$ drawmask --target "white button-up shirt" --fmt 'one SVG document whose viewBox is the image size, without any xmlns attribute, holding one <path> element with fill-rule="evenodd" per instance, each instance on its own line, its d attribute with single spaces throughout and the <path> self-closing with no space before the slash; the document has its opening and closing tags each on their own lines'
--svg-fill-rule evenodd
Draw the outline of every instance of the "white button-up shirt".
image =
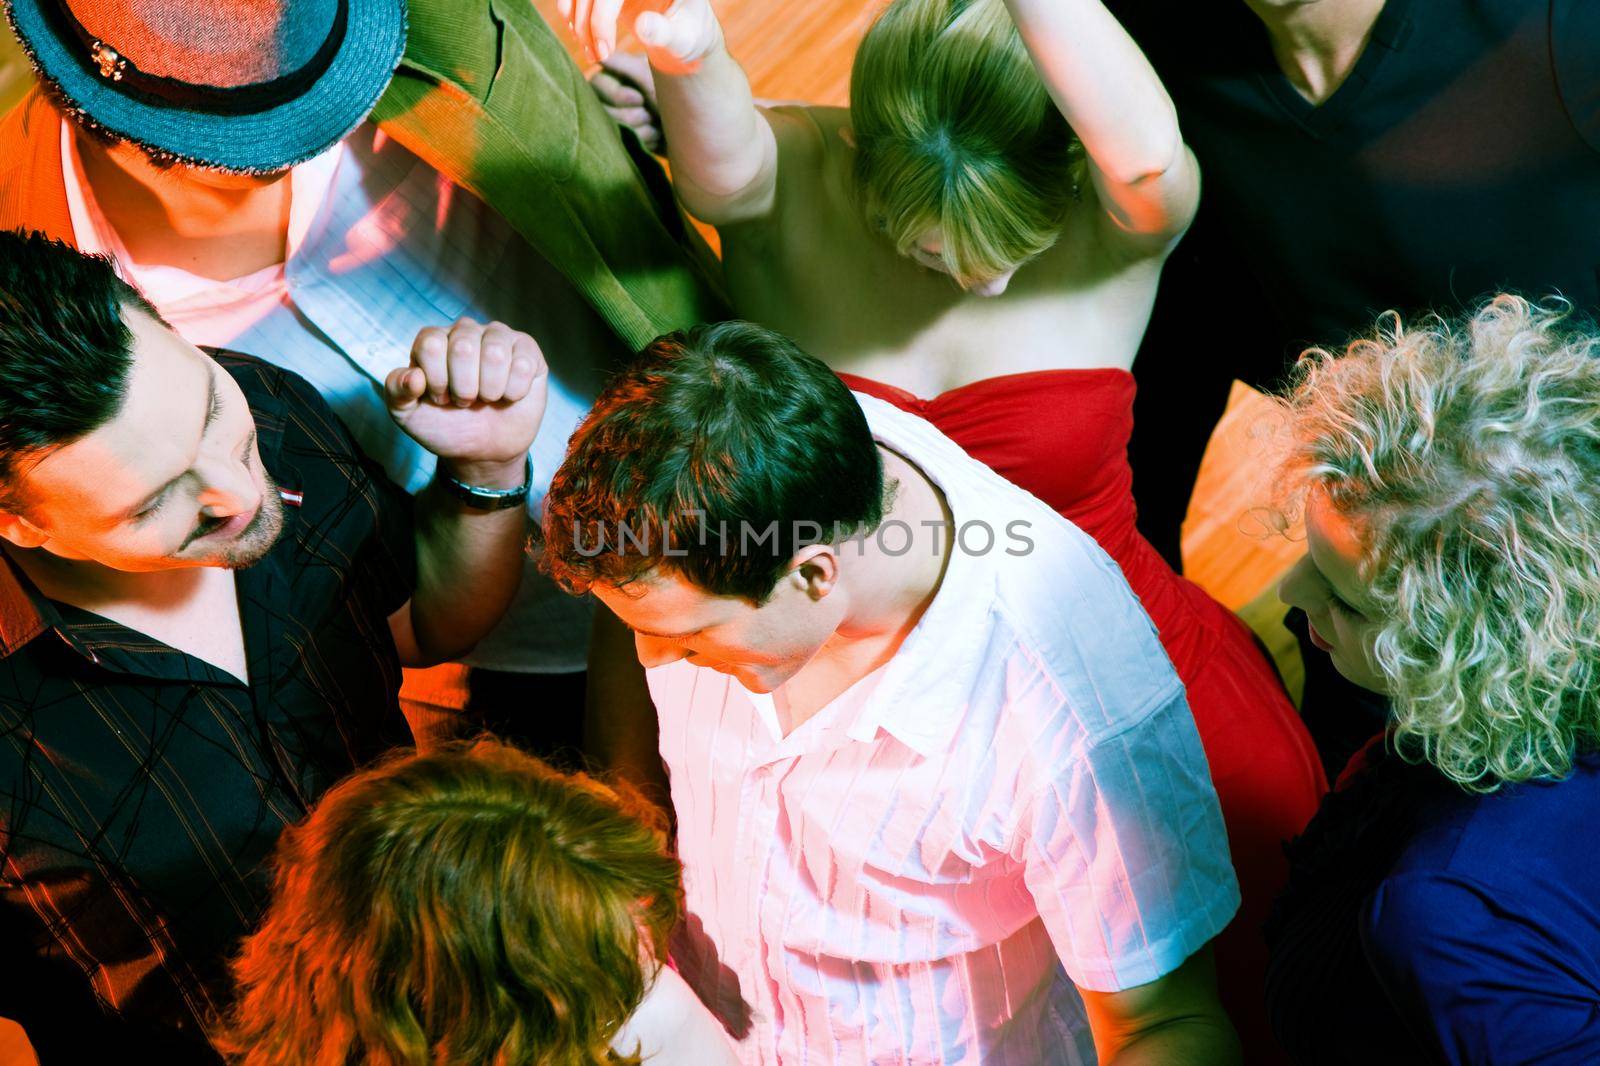
<svg viewBox="0 0 1600 1066">
<path fill-rule="evenodd" d="M 534 335 L 551 367 L 548 404 L 532 453 L 534 480 L 528 506 L 536 512 L 571 435 L 597 395 L 607 369 L 622 353 L 622 345 L 562 276 L 520 238 L 496 213 L 368 123 L 324 154 L 292 170 L 286 262 L 222 283 L 174 267 L 135 263 L 104 216 L 81 172 L 71 123 L 62 123 L 62 157 L 69 212 L 79 248 L 110 255 L 170 324 L 191 343 L 236 349 L 292 370 L 312 383 L 395 482 L 414 494 L 431 482 L 436 459 L 391 422 L 382 396 L 381 383 L 390 370 L 407 363 L 414 336 L 424 326 L 447 326 L 460 316 L 503 322 Z M 509 613 L 464 661 L 495 669 L 540 672 L 584 670 L 591 602 L 562 592 L 529 562 Z"/>
<path fill-rule="evenodd" d="M 1080 530 L 973 459 L 926 422 L 869 397 L 859 397 L 877 439 L 914 463 L 944 491 L 960 534 L 939 591 L 895 657 L 785 737 L 770 696 L 747 692 L 734 678 L 681 660 L 647 672 L 678 819 L 688 915 L 675 957 L 684 975 L 729 1025 L 749 1063 L 1093 1063 L 1096 1057 L 1077 986 L 1109 992 L 1147 983 L 1174 969 L 1227 925 L 1240 900 L 1215 794 L 1183 689 L 1147 618 L 1113 562 Z M 904 543 L 903 531 L 884 531 L 887 548 Z"/>
</svg>

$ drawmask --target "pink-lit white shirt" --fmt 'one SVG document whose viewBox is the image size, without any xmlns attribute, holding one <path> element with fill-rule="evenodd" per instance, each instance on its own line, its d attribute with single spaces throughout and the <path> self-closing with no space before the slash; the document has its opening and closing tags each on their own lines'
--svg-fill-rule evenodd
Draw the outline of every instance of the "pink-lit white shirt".
<svg viewBox="0 0 1600 1066">
<path fill-rule="evenodd" d="M 927 422 L 869 397 L 858 396 L 877 439 L 917 465 L 945 494 L 960 534 L 935 599 L 895 656 L 785 738 L 770 695 L 751 693 L 727 675 L 679 661 L 647 672 L 678 819 L 688 916 L 674 955 L 682 973 L 733 1032 L 747 1063 L 1079 1064 L 1096 1060 L 1078 988 L 1113 992 L 1149 982 L 1173 970 L 1228 924 L 1239 899 L 1215 792 L 1183 690 L 1147 618 L 1115 565 L 1081 530 L 971 458 Z"/>
</svg>

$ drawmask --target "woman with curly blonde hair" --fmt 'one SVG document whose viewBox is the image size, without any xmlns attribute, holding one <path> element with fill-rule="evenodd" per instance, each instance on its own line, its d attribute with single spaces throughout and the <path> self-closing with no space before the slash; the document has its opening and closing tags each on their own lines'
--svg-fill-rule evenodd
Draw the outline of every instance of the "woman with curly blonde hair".
<svg viewBox="0 0 1600 1066">
<path fill-rule="evenodd" d="M 1309 552 L 1281 584 L 1282 598 L 1307 612 L 1313 640 L 1346 678 L 1391 700 L 1391 727 L 1355 759 L 1293 851 L 1294 873 L 1273 922 L 1269 1004 L 1281 1040 L 1301 1062 L 1600 1063 L 1600 852 L 1588 843 L 1600 816 L 1600 334 L 1567 318 L 1564 308 L 1502 295 L 1462 320 L 1429 319 L 1409 328 L 1393 315 L 1342 354 L 1308 352 L 1285 406 L 1290 428 L 1289 483 L 1301 491 Z"/>
<path fill-rule="evenodd" d="M 734 1062 L 725 1034 L 674 971 L 660 964 L 680 908 L 680 865 L 667 853 L 664 825 L 657 809 L 581 775 L 567 776 L 512 748 L 488 740 L 450 744 L 425 754 L 401 753 L 329 790 L 310 816 L 281 837 L 275 863 L 275 892 L 264 922 L 245 942 L 233 965 L 239 1000 L 212 1039 L 230 1060 L 252 1066 L 397 1066 L 639 1063 L 729 1066 Z"/>
</svg>

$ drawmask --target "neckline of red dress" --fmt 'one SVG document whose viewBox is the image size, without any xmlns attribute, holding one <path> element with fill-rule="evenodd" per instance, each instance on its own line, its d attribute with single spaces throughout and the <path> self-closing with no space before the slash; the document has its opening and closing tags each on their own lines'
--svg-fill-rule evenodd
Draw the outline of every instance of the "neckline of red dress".
<svg viewBox="0 0 1600 1066">
<path fill-rule="evenodd" d="M 1084 368 L 1054 368 L 1008 373 L 980 379 L 950 388 L 931 397 L 924 398 L 904 388 L 848 372 L 839 372 L 838 376 L 853 388 L 858 383 L 869 386 L 868 393 L 875 389 L 888 391 L 923 406 L 929 406 L 957 395 L 980 387 L 1001 384 L 1020 384 L 1028 380 L 1054 376 L 1089 377 L 1101 376 L 1120 380 L 1133 378 L 1131 371 L 1117 367 L 1088 367 Z"/>
</svg>

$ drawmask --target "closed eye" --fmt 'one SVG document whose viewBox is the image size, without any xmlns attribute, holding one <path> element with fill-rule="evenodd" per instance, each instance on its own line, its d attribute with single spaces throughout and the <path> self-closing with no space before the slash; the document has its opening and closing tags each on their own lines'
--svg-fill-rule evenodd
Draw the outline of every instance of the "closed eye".
<svg viewBox="0 0 1600 1066">
<path fill-rule="evenodd" d="M 141 524 L 156 516 L 172 493 L 170 489 L 161 494 L 146 507 L 133 516 L 134 524 Z"/>
<path fill-rule="evenodd" d="M 1365 615 L 1345 600 L 1330 588 L 1329 595 L 1330 606 L 1337 612 L 1349 618 L 1356 619 L 1364 619 Z"/>
</svg>

